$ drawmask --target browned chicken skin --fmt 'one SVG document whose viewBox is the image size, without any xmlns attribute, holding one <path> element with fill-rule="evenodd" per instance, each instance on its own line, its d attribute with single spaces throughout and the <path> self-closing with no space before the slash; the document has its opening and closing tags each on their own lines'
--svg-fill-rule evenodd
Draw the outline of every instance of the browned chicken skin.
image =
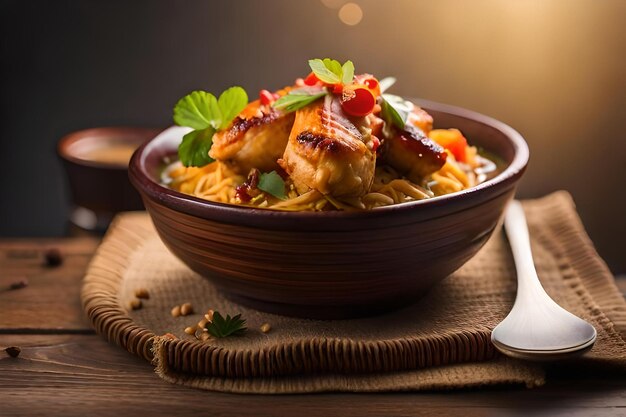
<svg viewBox="0 0 626 417">
<path fill-rule="evenodd" d="M 251 102 L 231 124 L 228 128 L 214 135 L 210 156 L 228 164 L 242 175 L 246 175 L 254 168 L 267 172 L 283 167 L 300 193 L 313 189 L 325 194 L 340 197 L 358 197 L 367 193 L 373 181 L 376 162 L 376 153 L 372 144 L 385 133 L 383 152 L 384 162 L 393 167 L 412 181 L 417 182 L 441 168 L 445 162 L 447 155 L 443 148 L 428 138 L 426 133 L 432 129 L 432 116 L 417 106 L 409 116 L 404 131 L 391 127 L 383 130 L 383 120 L 373 114 L 361 118 L 350 117 L 345 114 L 337 97 L 330 95 L 295 112 L 284 113 L 269 106 L 261 105 L 259 100 Z M 281 96 L 288 90 L 280 90 Z"/>
<path fill-rule="evenodd" d="M 393 128 L 391 135 L 385 138 L 385 147 L 384 154 L 385 162 L 407 177 L 411 181 L 418 183 L 425 177 L 439 170 L 445 163 L 447 154 L 443 148 L 427 137 L 422 130 L 408 123 L 403 130 Z"/>
<path fill-rule="evenodd" d="M 324 194 L 342 197 L 361 196 L 368 192 L 374 177 L 376 155 L 368 145 L 371 139 L 365 118 L 349 118 L 342 110 L 339 99 L 330 95 L 297 111 L 293 127 L 282 159 L 278 162 L 290 176 L 299 192 L 315 189 Z"/>
<path fill-rule="evenodd" d="M 294 119 L 294 113 L 284 113 L 266 105 L 262 105 L 257 100 L 250 103 L 232 123 L 228 128 L 215 134 L 213 138 L 213 144 L 209 153 L 212 158 L 225 162 L 243 175 L 247 175 L 252 168 L 256 168 L 263 172 L 269 172 L 279 168 L 277 161 L 282 156 L 286 146 Z"/>
</svg>

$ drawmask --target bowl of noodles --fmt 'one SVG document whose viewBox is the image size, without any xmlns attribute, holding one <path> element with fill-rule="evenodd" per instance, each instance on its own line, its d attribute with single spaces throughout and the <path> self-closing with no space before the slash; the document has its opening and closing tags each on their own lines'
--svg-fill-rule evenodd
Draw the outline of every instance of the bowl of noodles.
<svg viewBox="0 0 626 417">
<path fill-rule="evenodd" d="M 130 164 L 130 179 L 141 195 L 159 235 L 169 250 L 190 268 L 211 281 L 224 295 L 241 304 L 273 313 L 312 318 L 344 318 L 375 314 L 414 302 L 440 280 L 458 269 L 482 247 L 494 230 L 528 163 L 528 147 L 519 133 L 495 119 L 461 108 L 431 102 L 374 96 L 374 109 L 363 115 L 365 106 L 343 106 L 343 97 L 327 93 L 290 112 L 274 104 L 298 91 L 298 79 L 293 87 L 252 102 L 220 128 L 206 128 L 213 137 L 207 148 L 209 160 L 194 165 L 180 147 L 204 134 L 197 126 L 173 126 L 136 150 Z M 316 83 L 327 90 L 337 89 L 318 79 Z M 410 115 L 392 120 L 407 108 Z"/>
</svg>

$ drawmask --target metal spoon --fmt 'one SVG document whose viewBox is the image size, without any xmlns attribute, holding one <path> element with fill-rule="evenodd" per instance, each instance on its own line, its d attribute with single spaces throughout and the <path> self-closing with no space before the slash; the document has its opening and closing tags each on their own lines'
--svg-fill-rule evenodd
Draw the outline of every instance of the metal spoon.
<svg viewBox="0 0 626 417">
<path fill-rule="evenodd" d="M 552 360 L 566 358 L 589 351 L 596 340 L 596 330 L 590 324 L 565 310 L 550 298 L 543 288 L 538 278 L 533 262 L 526 219 L 521 204 L 517 201 L 511 201 L 505 213 L 504 224 L 515 262 L 518 282 L 517 295 L 511 312 L 492 332 L 491 339 L 496 349 L 509 356 L 531 360 Z"/>
</svg>

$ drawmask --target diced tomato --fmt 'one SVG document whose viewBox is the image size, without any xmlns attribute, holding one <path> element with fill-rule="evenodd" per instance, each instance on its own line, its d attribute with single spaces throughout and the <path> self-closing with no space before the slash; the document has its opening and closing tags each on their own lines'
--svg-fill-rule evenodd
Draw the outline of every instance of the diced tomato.
<svg viewBox="0 0 626 417">
<path fill-rule="evenodd" d="M 263 105 L 269 105 L 274 101 L 275 101 L 274 95 L 269 91 L 264 89 L 260 91 L 259 95 L 260 103 Z"/>
<path fill-rule="evenodd" d="M 310 86 L 316 85 L 320 80 L 317 77 L 312 71 L 304 80 L 304 84 Z"/>
<path fill-rule="evenodd" d="M 372 151 L 375 152 L 376 152 L 380 145 L 380 141 L 376 136 L 372 136 L 371 138 L 372 142 Z"/>
<path fill-rule="evenodd" d="M 457 161 L 466 162 L 467 140 L 459 130 L 455 129 L 436 129 L 429 132 L 428 137 L 446 149 L 450 151 Z"/>
<path fill-rule="evenodd" d="M 365 116 L 371 113 L 376 103 L 376 99 L 372 93 L 367 87 L 351 85 L 345 87 L 342 95 L 341 104 L 344 111 L 353 116 Z"/>
<path fill-rule="evenodd" d="M 342 94 L 343 92 L 343 85 L 341 84 L 336 84 L 332 85 L 332 92 L 335 94 Z"/>
</svg>

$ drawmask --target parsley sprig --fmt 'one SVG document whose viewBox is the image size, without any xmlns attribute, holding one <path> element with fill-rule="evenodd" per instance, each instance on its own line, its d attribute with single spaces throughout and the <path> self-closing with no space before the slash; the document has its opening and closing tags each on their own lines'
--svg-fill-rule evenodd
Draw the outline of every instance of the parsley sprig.
<svg viewBox="0 0 626 417">
<path fill-rule="evenodd" d="M 194 91 L 178 101 L 174 108 L 173 117 L 174 121 L 177 125 L 191 127 L 193 131 L 185 135 L 178 149 L 179 158 L 183 165 L 201 167 L 215 160 L 207 154 L 212 146 L 212 137 L 216 132 L 229 126 L 232 121 L 248 104 L 248 95 L 242 87 L 235 86 L 225 90 L 217 99 L 213 94 L 203 91 Z"/>
<path fill-rule="evenodd" d="M 281 97 L 273 103 L 273 107 L 286 112 L 292 112 L 308 105 L 320 98 L 328 94 L 328 91 L 322 87 L 303 87 L 303 88 L 292 90 L 287 94 Z"/>
<path fill-rule="evenodd" d="M 319 80 L 329 84 L 349 84 L 353 81 L 354 73 L 354 64 L 349 60 L 342 65 L 337 60 L 326 58 L 324 59 L 312 59 L 308 61 L 310 68 Z"/>
<path fill-rule="evenodd" d="M 242 335 L 247 329 L 246 324 L 246 320 L 241 318 L 241 314 L 238 314 L 233 317 L 228 315 L 224 318 L 219 312 L 215 311 L 212 318 L 212 321 L 207 323 L 205 327 L 210 335 L 216 338 L 222 338 L 234 335 Z"/>
<path fill-rule="evenodd" d="M 409 115 L 413 108 L 413 104 L 399 96 L 391 94 L 381 94 L 381 116 L 386 123 L 395 126 L 399 129 L 404 129 Z"/>
<path fill-rule="evenodd" d="M 380 88 L 382 93 L 381 98 L 381 116 L 388 125 L 393 125 L 400 129 L 404 129 L 409 115 L 411 113 L 413 106 L 411 102 L 405 100 L 399 96 L 391 94 L 385 94 L 385 91 L 397 82 L 395 77 L 387 77 L 379 81 Z"/>
<path fill-rule="evenodd" d="M 287 196 L 285 192 L 285 183 L 281 176 L 275 171 L 272 171 L 268 173 L 264 173 L 260 175 L 258 184 L 257 188 L 273 196 L 282 200 L 286 200 Z"/>
</svg>

